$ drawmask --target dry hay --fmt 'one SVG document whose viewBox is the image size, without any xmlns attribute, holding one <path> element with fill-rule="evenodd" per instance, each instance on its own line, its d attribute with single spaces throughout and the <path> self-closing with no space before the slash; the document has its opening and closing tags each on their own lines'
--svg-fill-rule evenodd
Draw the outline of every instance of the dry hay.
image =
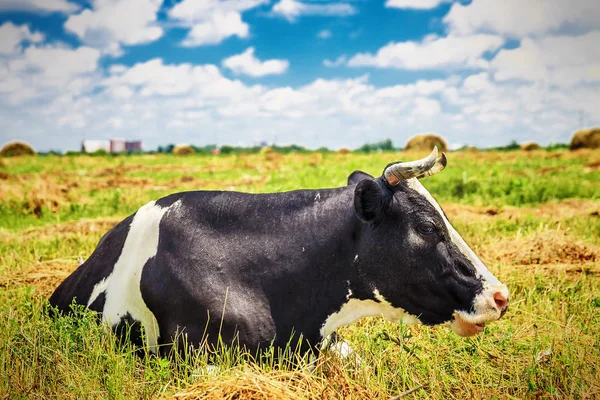
<svg viewBox="0 0 600 400">
<path fill-rule="evenodd" d="M 600 128 L 592 128 L 588 129 L 583 129 L 579 130 L 574 133 L 570 143 L 569 148 L 571 150 L 583 149 L 584 148 L 595 149 L 600 148 Z"/>
<path fill-rule="evenodd" d="M 600 212 L 600 202 L 592 200 L 574 199 L 566 199 L 559 201 L 550 201 L 531 208 L 519 207 L 503 206 L 499 208 L 494 206 L 480 207 L 448 203 L 441 204 L 444 210 L 451 220 L 457 219 L 465 221 L 472 221 L 477 219 L 488 220 L 498 217 L 505 219 L 524 218 L 528 216 L 545 217 L 551 217 L 554 222 L 579 216 L 587 216 L 598 215 Z"/>
<path fill-rule="evenodd" d="M 542 147 L 540 145 L 535 142 L 525 142 L 520 145 L 520 149 L 523 151 L 531 151 L 538 150 Z"/>
<path fill-rule="evenodd" d="M 552 264 L 580 264 L 600 261 L 600 249 L 584 242 L 571 235 L 566 230 L 550 230 L 531 236 L 509 239 L 502 239 L 482 248 L 480 252 L 481 257 L 489 261 L 506 265 L 529 265 Z"/>
<path fill-rule="evenodd" d="M 323 154 L 321 153 L 312 153 L 306 158 L 308 166 L 315 167 L 323 162 Z"/>
<path fill-rule="evenodd" d="M 260 149 L 260 154 L 264 155 L 268 154 L 272 154 L 276 152 L 275 151 L 272 147 L 268 146 L 265 146 Z"/>
<path fill-rule="evenodd" d="M 195 154 L 195 150 L 189 145 L 178 145 L 173 148 L 173 154 L 182 156 L 184 155 L 188 155 Z"/>
<path fill-rule="evenodd" d="M 351 150 L 347 148 L 343 147 L 344 148 L 340 148 L 337 152 L 337 154 L 345 155 L 346 154 L 350 154 L 351 152 Z"/>
<path fill-rule="evenodd" d="M 32 156 L 36 154 L 32 146 L 24 142 L 20 141 L 13 141 L 4 145 L 0 151 L 0 156 L 3 157 L 28 156 Z"/>
<path fill-rule="evenodd" d="M 600 276 L 600 265 L 595 262 L 588 262 L 590 263 L 578 264 L 555 264 L 523 265 L 519 264 L 515 265 L 503 265 L 499 271 L 494 271 L 499 275 L 503 275 L 502 279 L 507 279 L 505 277 L 521 275 L 526 271 L 528 275 L 551 277 L 555 277 L 560 276 L 574 281 L 581 279 L 581 275 L 594 276 Z"/>
<path fill-rule="evenodd" d="M 29 176 L 19 176 L 15 175 L 10 177 L 10 185 L 6 185 L 3 189 L 0 189 L 0 201 L 4 201 L 14 199 L 20 199 L 18 206 L 25 210 L 40 217 L 43 207 L 55 213 L 62 205 L 68 204 L 72 201 L 70 193 L 71 189 L 79 185 L 75 182 L 57 182 L 56 175 L 45 174 L 38 177 L 33 182 L 29 182 Z"/>
<path fill-rule="evenodd" d="M 12 276 L 0 279 L 0 287 L 9 289 L 26 286 L 32 286 L 35 290 L 35 296 L 47 297 L 50 296 L 59 284 L 77 268 L 79 264 L 77 260 L 69 259 L 56 259 L 49 260 L 35 264 Z"/>
<path fill-rule="evenodd" d="M 405 147 L 405 151 L 431 151 L 435 145 L 437 146 L 439 151 L 448 151 L 448 146 L 446 140 L 440 136 L 432 133 L 427 133 L 414 136 L 408 141 Z"/>
<path fill-rule="evenodd" d="M 33 237 L 39 239 L 47 237 L 56 237 L 59 235 L 66 235 L 70 234 L 75 235 L 87 236 L 91 234 L 103 234 L 112 228 L 122 220 L 122 217 L 104 217 L 106 218 L 86 219 L 61 223 L 60 224 L 38 227 L 25 230 L 18 233 L 18 238 L 21 240 Z M 17 237 L 17 234 L 13 234 L 12 237 Z"/>
<path fill-rule="evenodd" d="M 275 151 L 274 149 L 268 146 L 264 146 L 260 151 L 260 153 L 265 161 L 281 161 L 283 158 L 283 156 Z"/>
<path fill-rule="evenodd" d="M 385 394 L 377 391 L 377 389 L 361 385 L 350 378 L 347 369 L 342 365 L 322 357 L 318 361 L 317 371 L 312 372 L 305 369 L 287 370 L 274 370 L 266 371 L 252 363 L 221 372 L 216 376 L 210 375 L 204 376 L 201 381 L 183 390 L 169 396 L 171 398 L 189 400 L 193 399 L 220 400 L 252 400 L 256 399 L 275 400 L 292 399 L 296 400 L 321 399 L 360 399 L 383 398 Z"/>
</svg>

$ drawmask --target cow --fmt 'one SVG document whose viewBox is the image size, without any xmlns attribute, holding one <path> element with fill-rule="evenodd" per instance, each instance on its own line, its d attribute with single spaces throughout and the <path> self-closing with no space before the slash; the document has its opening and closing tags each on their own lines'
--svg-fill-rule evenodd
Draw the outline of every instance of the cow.
<svg viewBox="0 0 600 400">
<path fill-rule="evenodd" d="M 508 289 L 485 266 L 452 226 L 443 211 L 419 180 L 442 171 L 447 163 L 446 155 L 434 149 L 428 157 L 413 161 L 388 164 L 379 178 L 360 171 L 353 172 L 344 187 L 262 194 L 252 194 L 229 191 L 191 191 L 172 194 L 144 205 L 105 234 L 90 257 L 59 285 L 48 301 L 60 313 L 70 313 L 72 302 L 98 312 L 101 320 L 118 332 L 130 326 L 128 339 L 154 353 L 164 354 L 182 341 L 196 349 L 203 344 L 234 343 L 250 350 L 262 351 L 272 346 L 279 348 L 297 345 L 302 351 L 315 350 L 340 327 L 367 316 L 381 316 L 393 322 L 447 325 L 460 336 L 470 336 L 481 332 L 487 323 L 497 320 L 505 313 L 509 304 Z"/>
</svg>

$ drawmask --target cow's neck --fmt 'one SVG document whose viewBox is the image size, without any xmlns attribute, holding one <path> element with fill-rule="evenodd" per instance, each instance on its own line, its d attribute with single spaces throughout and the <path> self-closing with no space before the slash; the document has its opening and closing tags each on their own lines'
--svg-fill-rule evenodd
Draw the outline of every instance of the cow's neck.
<svg viewBox="0 0 600 400">
<path fill-rule="evenodd" d="M 327 258 L 328 254 L 324 254 L 320 261 L 312 266 L 313 272 L 321 275 L 321 280 L 329 289 L 314 299 L 313 310 L 324 310 L 318 318 L 320 338 L 324 339 L 340 327 L 354 322 L 364 317 L 383 317 L 388 320 L 397 323 L 401 322 L 409 324 L 420 322 L 417 318 L 407 313 L 403 309 L 392 306 L 363 273 L 361 266 L 371 261 L 369 253 L 372 244 L 364 244 L 366 232 L 372 228 L 358 219 L 355 214 L 352 201 L 353 188 L 348 187 L 344 193 L 339 197 L 343 199 L 339 206 L 339 214 L 330 223 L 326 220 L 332 216 L 331 204 L 327 204 L 327 199 L 323 199 L 324 210 L 322 214 L 324 219 L 319 222 L 320 227 L 329 227 L 323 237 L 328 239 L 328 244 L 320 243 L 325 249 L 337 249 L 336 257 Z"/>
<path fill-rule="evenodd" d="M 361 265 L 369 261 L 369 253 L 361 252 L 364 233 L 370 228 L 356 217 L 353 204 L 353 186 L 338 190 L 313 192 L 314 202 L 308 210 L 288 217 L 299 220 L 304 232 L 309 232 L 311 240 L 301 244 L 306 259 L 311 261 L 285 278 L 297 283 L 298 290 L 287 294 L 286 301 L 296 303 L 295 309 L 302 308 L 303 320 L 319 332 L 319 338 L 323 339 L 341 326 L 349 324 L 363 317 L 378 316 L 394 321 L 415 322 L 402 309 L 394 308 L 368 281 L 368 277 L 362 275 Z"/>
</svg>

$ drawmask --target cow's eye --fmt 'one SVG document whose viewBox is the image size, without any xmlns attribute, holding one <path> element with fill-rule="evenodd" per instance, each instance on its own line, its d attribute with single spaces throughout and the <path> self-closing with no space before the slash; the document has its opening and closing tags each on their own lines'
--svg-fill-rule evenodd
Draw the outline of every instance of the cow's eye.
<svg viewBox="0 0 600 400">
<path fill-rule="evenodd" d="M 417 228 L 418 228 L 419 232 L 425 235 L 431 235 L 437 232 L 434 224 L 432 223 L 426 222 L 428 223 L 423 223 L 419 224 Z"/>
</svg>

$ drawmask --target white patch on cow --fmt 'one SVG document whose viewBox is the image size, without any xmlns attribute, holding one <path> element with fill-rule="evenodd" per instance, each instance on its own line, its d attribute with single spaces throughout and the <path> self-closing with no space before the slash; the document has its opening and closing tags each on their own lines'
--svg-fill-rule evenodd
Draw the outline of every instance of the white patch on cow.
<svg viewBox="0 0 600 400">
<path fill-rule="evenodd" d="M 354 258 L 353 262 L 357 262 L 359 257 L 357 253 Z"/>
<path fill-rule="evenodd" d="M 158 207 L 153 200 L 139 209 L 133 219 L 120 256 L 107 283 L 106 292 L 106 299 L 102 316 L 104 322 L 113 327 L 120 322 L 122 318 L 128 314 L 135 320 L 141 322 L 150 351 L 156 351 L 159 335 L 158 323 L 155 317 L 143 300 L 140 287 L 141 277 L 143 268 L 147 261 L 156 255 L 159 241 L 159 224 L 164 214 L 170 209 L 175 209 L 180 206 L 178 201 L 168 208 Z"/>
<path fill-rule="evenodd" d="M 103 279 L 95 285 L 93 289 L 89 299 L 87 303 L 87 307 L 91 307 L 90 306 L 97 298 L 101 293 L 105 292 L 112 276 L 112 272 L 110 275 Z"/>
<path fill-rule="evenodd" d="M 360 357 L 346 340 L 339 338 L 334 342 L 332 342 L 332 334 L 324 339 L 321 343 L 321 351 L 327 350 L 331 351 L 335 356 L 344 360 L 351 362 L 356 366 L 360 365 L 362 361 Z"/>
<path fill-rule="evenodd" d="M 483 285 L 483 291 L 475 297 L 473 306 L 474 312 L 472 313 L 460 312 L 462 318 L 470 323 L 474 324 L 492 321 L 498 319 L 500 315 L 500 311 L 495 308 L 493 297 L 495 292 L 501 292 L 507 299 L 509 295 L 507 287 L 498 280 L 487 268 L 479 258 L 466 243 L 450 223 L 437 202 L 420 182 L 417 178 L 413 178 L 406 181 L 408 186 L 420 194 L 437 210 L 445 224 L 452 241 L 465 256 L 471 261 L 479 275 Z"/>
<path fill-rule="evenodd" d="M 346 300 L 350 300 L 351 297 L 353 293 L 351 289 L 348 289 L 348 292 L 346 296 Z"/>
<path fill-rule="evenodd" d="M 352 323 L 363 317 L 378 316 L 383 317 L 389 321 L 396 323 L 402 322 L 408 324 L 419 323 L 418 318 L 408 313 L 401 308 L 393 307 L 375 288 L 373 295 L 380 302 L 373 300 L 362 300 L 351 298 L 336 312 L 327 317 L 320 330 L 321 337 L 326 338 L 341 326 L 347 325 Z"/>
<path fill-rule="evenodd" d="M 318 191 L 314 199 L 315 203 L 316 202 L 320 200 L 320 194 Z"/>
</svg>

